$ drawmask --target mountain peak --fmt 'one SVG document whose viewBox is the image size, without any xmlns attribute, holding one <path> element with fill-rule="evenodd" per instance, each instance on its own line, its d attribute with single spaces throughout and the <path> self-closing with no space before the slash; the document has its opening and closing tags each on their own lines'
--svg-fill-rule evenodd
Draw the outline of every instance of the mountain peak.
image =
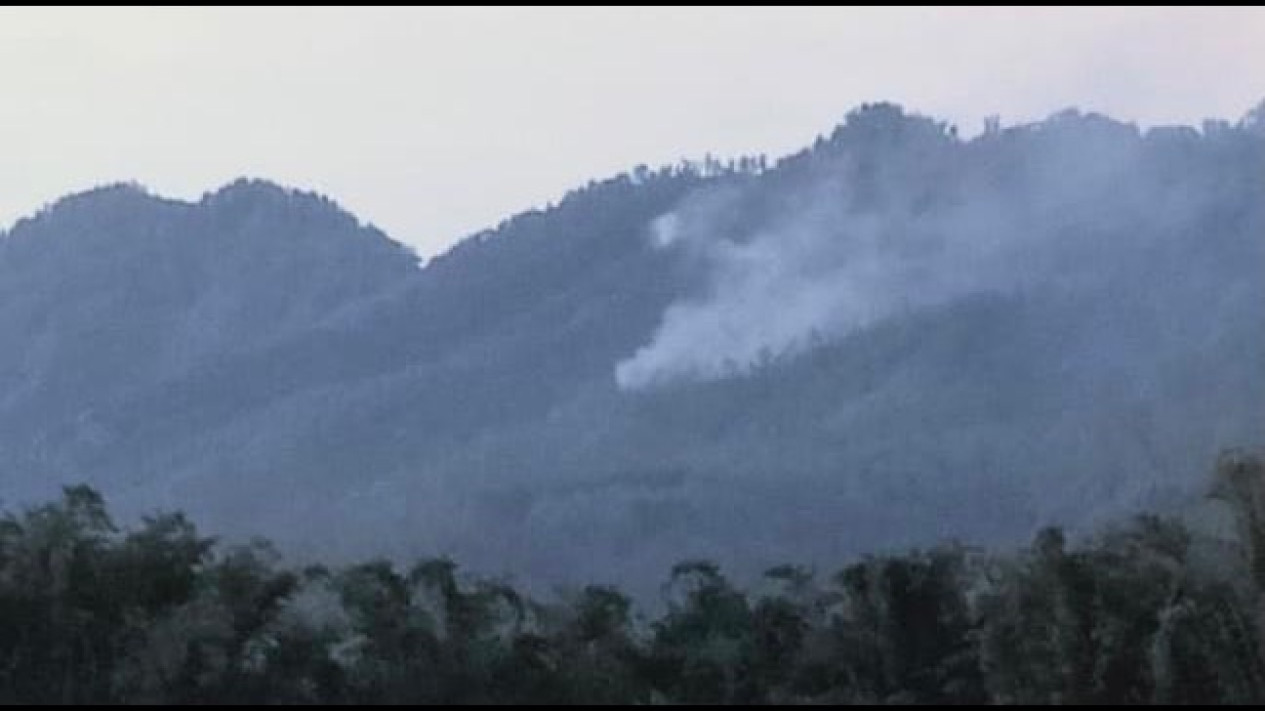
<svg viewBox="0 0 1265 711">
<path fill-rule="evenodd" d="M 203 202 L 207 202 L 247 200 L 288 200 L 296 197 L 305 196 L 318 197 L 316 193 L 306 192 L 296 189 L 287 187 L 266 179 L 247 177 L 240 177 L 203 196 Z"/>
<path fill-rule="evenodd" d="M 162 199 L 152 193 L 143 185 L 135 181 L 121 181 L 98 186 L 64 196 L 49 205 L 40 213 L 48 213 L 69 210 L 112 208 L 127 205 L 133 205 Z"/>
<path fill-rule="evenodd" d="M 139 182 L 133 181 L 108 183 L 68 195 L 45 206 L 34 215 L 18 220 L 5 235 L 15 235 L 33 230 L 40 232 L 50 229 L 58 233 L 75 224 L 74 231 L 103 232 L 106 225 L 138 225 L 172 212 L 189 210 L 220 215 L 222 219 L 261 219 L 266 223 L 285 223 L 297 219 L 308 225 L 320 224 L 329 229 L 352 231 L 367 228 L 362 222 L 331 199 L 316 192 L 290 188 L 268 180 L 242 177 L 206 194 L 197 202 L 158 195 Z M 390 239 L 375 229 L 371 231 L 383 239 Z"/>
<path fill-rule="evenodd" d="M 219 210 L 225 209 L 236 214 L 261 213 L 266 215 L 294 217 L 318 217 L 323 221 L 349 228 L 359 228 L 367 226 L 332 199 L 321 193 L 289 187 L 265 179 L 241 177 L 212 192 L 205 193 L 198 207 Z"/>
</svg>

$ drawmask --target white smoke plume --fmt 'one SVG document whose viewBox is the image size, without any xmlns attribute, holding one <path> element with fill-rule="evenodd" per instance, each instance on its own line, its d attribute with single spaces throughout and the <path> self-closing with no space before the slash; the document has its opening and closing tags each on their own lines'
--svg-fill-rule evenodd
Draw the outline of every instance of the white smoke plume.
<svg viewBox="0 0 1265 711">
<path fill-rule="evenodd" d="M 1103 245 L 1074 221 L 1095 215 L 1097 200 L 1111 200 L 1116 211 L 1130 212 L 1128 196 L 1112 193 L 1117 178 L 1130 168 L 1130 151 L 1086 151 L 1083 139 L 1074 156 L 1057 149 L 1025 176 L 1030 182 L 1019 192 L 981 180 L 964 185 L 936 186 L 940 198 L 926 205 L 926 186 L 935 184 L 934 165 L 920 166 L 916 156 L 874 170 L 859 187 L 849 176 L 856 175 L 845 156 L 835 168 L 791 189 L 795 198 L 762 213 L 755 225 L 735 225 L 746 193 L 736 188 L 715 190 L 694 196 L 650 225 L 650 242 L 658 248 L 680 250 L 703 269 L 706 288 L 668 307 L 652 340 L 616 366 L 615 378 L 622 389 L 635 389 L 683 379 L 708 380 L 736 375 L 767 362 L 795 355 L 817 343 L 832 341 L 882 320 L 977 293 L 1010 292 L 1094 275 L 1107 250 L 1126 249 L 1125 244 Z M 981 147 L 945 137 L 948 157 Z M 880 198 L 862 204 L 852 198 L 860 189 Z"/>
</svg>

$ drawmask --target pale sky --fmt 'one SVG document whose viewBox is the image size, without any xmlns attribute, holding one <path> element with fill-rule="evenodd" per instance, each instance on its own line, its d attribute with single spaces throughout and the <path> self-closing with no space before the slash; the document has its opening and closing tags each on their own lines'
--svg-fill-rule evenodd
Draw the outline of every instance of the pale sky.
<svg viewBox="0 0 1265 711">
<path fill-rule="evenodd" d="M 1239 117 L 1265 96 L 1265 9 L 795 9 L 2 9 L 0 13 L 0 227 L 67 193 L 107 182 L 138 181 L 161 195 L 193 199 L 243 174 L 326 193 L 357 215 L 428 255 L 515 212 L 556 200 L 570 188 L 646 163 L 652 166 L 685 158 L 765 153 L 775 157 L 807 145 L 863 101 L 888 100 L 957 124 L 965 135 L 977 133 L 984 115 L 999 114 L 1004 124 L 1034 120 L 1073 105 L 1145 126 Z"/>
</svg>

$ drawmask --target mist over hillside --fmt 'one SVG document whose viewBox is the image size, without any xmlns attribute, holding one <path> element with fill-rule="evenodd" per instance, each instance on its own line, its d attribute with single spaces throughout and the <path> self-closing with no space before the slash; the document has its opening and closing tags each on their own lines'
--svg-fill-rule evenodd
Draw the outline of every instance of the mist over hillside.
<svg viewBox="0 0 1265 711">
<path fill-rule="evenodd" d="M 1240 121 L 1146 130 L 1076 110 L 964 140 L 949 125 L 885 104 L 863 106 L 810 148 L 770 164 L 761 159 L 637 170 L 575 190 L 555 205 L 515 216 L 426 262 L 322 196 L 241 180 L 194 203 L 165 200 L 124 184 L 64 198 L 0 238 L 0 499 L 10 505 L 46 498 L 63 484 L 87 481 L 123 513 L 182 508 L 217 534 L 270 536 L 296 555 L 453 554 L 472 567 L 542 584 L 578 580 L 647 585 L 681 557 L 709 557 L 740 571 L 929 543 L 948 537 L 995 544 L 1025 540 L 1044 523 L 1085 526 L 1144 507 L 1163 509 L 1201 487 L 1208 462 L 1224 448 L 1265 444 L 1265 119 L 1259 110 Z"/>
</svg>

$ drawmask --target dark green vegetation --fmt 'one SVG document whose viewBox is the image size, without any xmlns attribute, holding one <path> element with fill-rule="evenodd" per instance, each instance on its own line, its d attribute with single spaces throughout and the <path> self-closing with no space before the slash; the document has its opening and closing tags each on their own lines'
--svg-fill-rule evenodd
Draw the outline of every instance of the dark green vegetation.
<svg viewBox="0 0 1265 711">
<path fill-rule="evenodd" d="M 774 567 L 752 590 L 737 589 L 712 562 L 688 562 L 675 566 L 663 591 L 663 612 L 648 620 L 615 588 L 592 586 L 537 603 L 504 583 L 464 576 L 449 560 L 429 560 L 404 570 L 382 560 L 336 569 L 290 569 L 264 544 L 226 549 L 200 535 L 182 515 L 154 516 L 130 531 L 114 527 L 100 496 L 87 487 L 67 488 L 61 500 L 0 519 L 0 702 L 975 702 L 1091 703 L 1265 701 L 1265 463 L 1237 453 L 1218 462 L 1210 496 L 1224 524 L 1207 527 L 1147 514 L 1073 544 L 1059 529 L 1044 529 L 1026 549 L 996 555 L 952 545 L 904 554 L 866 557 L 825 578 L 795 566 Z"/>
<path fill-rule="evenodd" d="M 882 104 L 862 107 L 807 149 L 782 159 L 637 170 L 579 188 L 551 207 L 514 216 L 417 268 L 415 255 L 321 197 L 245 180 L 187 204 L 118 185 L 67 198 L 0 235 L 0 496 L 9 508 L 48 500 L 80 478 L 107 497 L 120 521 L 151 510 L 182 510 L 215 536 L 270 538 L 280 549 L 339 563 L 385 554 L 404 560 L 439 551 L 478 571 L 510 571 L 526 586 L 593 580 L 652 595 L 665 570 L 682 557 L 715 560 L 738 579 L 783 562 L 829 564 L 869 551 L 899 550 L 952 538 L 984 546 L 1015 545 L 1055 522 L 1076 534 L 1139 511 L 1165 512 L 1198 493 L 1201 469 L 1224 448 L 1261 445 L 1265 404 L 1265 118 L 1150 130 L 1075 110 L 965 139 L 941 122 Z"/>
</svg>

